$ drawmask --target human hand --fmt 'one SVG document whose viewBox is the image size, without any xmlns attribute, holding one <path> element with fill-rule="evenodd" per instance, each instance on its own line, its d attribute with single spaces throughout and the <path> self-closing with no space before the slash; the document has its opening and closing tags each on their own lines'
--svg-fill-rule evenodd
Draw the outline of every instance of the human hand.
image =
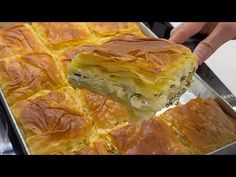
<svg viewBox="0 0 236 177">
<path fill-rule="evenodd" d="M 184 23 L 179 25 L 173 29 L 170 33 L 170 39 L 168 39 L 177 43 L 182 43 L 194 35 L 198 33 L 205 34 L 207 35 L 206 39 L 205 39 L 198 44 L 194 51 L 194 52 L 198 57 L 199 60 L 198 63 L 201 64 L 210 56 L 222 45 L 228 41 L 232 39 L 236 39 L 236 23 L 222 22 L 217 23 L 209 22 L 198 22 L 192 23 L 194 22 Z"/>
</svg>

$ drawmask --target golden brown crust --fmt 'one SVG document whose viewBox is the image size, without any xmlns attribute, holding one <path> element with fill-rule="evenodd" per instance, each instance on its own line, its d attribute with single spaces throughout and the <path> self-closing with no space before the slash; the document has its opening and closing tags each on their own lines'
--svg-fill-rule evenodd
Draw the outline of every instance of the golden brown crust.
<svg viewBox="0 0 236 177">
<path fill-rule="evenodd" d="M 166 70 L 174 63 L 186 60 L 185 56 L 186 57 L 190 57 L 186 59 L 196 58 L 191 52 L 190 49 L 182 45 L 176 44 L 167 40 L 163 39 L 156 39 L 138 38 L 130 35 L 128 36 L 124 36 L 117 38 L 112 39 L 100 45 L 87 45 L 77 48 L 72 51 L 67 51 L 69 52 L 64 54 L 67 58 L 71 58 L 73 56 L 81 54 L 90 54 L 92 58 L 92 56 L 100 56 L 101 61 L 100 62 L 112 64 L 114 63 L 123 65 L 127 65 L 127 67 L 132 67 L 133 72 L 137 72 L 144 75 L 143 73 L 151 74 L 154 78 L 158 77 L 158 73 Z"/>
<path fill-rule="evenodd" d="M 87 90 L 83 89 L 81 89 L 80 91 L 79 89 L 80 96 L 84 103 L 84 105 L 87 109 L 89 113 L 93 118 L 93 121 L 98 128 L 110 128 L 128 119 L 128 114 L 125 108 L 124 108 L 119 104 L 111 100 L 104 96 L 98 95 Z"/>
<path fill-rule="evenodd" d="M 69 64 L 72 60 L 75 57 L 80 53 L 83 48 L 82 47 L 81 49 L 82 45 L 77 45 L 73 47 L 71 47 L 66 49 L 61 52 L 58 52 L 58 56 L 59 60 L 61 63 L 62 64 L 64 73 L 67 74 L 67 68 Z M 86 44 L 85 46 L 87 46 Z"/>
<path fill-rule="evenodd" d="M 114 144 L 121 153 L 122 154 L 179 154 L 186 154 L 190 153 L 187 147 L 180 142 L 177 137 L 175 133 L 163 120 L 153 118 L 147 121 L 143 121 L 140 130 L 135 123 L 133 123 L 125 127 L 118 129 L 116 129 L 110 132 L 110 136 L 112 137 Z"/>
<path fill-rule="evenodd" d="M 88 47 L 99 46 L 96 44 L 86 44 L 84 45 L 77 45 L 66 49 L 61 52 L 59 52 L 59 58 L 64 68 L 64 72 L 67 73 L 67 67 L 68 65 L 72 60 L 75 57 L 80 53 L 83 52 L 84 49 Z M 138 37 L 130 34 L 123 34 L 125 35 L 115 36 L 104 41 L 104 43 L 107 42 L 117 40 L 132 40 L 137 38 Z"/>
<path fill-rule="evenodd" d="M 236 128 L 235 130 L 236 121 L 231 118 L 223 112 L 219 105 L 214 100 L 206 100 L 201 98 L 197 98 L 182 106 L 177 106 L 176 108 L 170 109 L 158 117 L 151 119 L 147 121 L 143 121 L 140 130 L 135 123 L 134 123 L 122 128 L 112 130 L 110 133 L 113 143 L 122 154 L 195 154 L 206 154 L 226 145 L 236 139 Z"/>
<path fill-rule="evenodd" d="M 220 107 L 216 102 L 212 100 L 207 100 L 198 98 L 193 100 L 192 100 L 186 104 L 169 110 L 161 115 L 160 117 L 172 123 L 172 127 L 173 126 L 183 135 L 187 138 L 191 146 L 193 153 L 199 154 L 203 154 L 208 153 L 227 144 L 236 139 L 236 131 L 235 126 L 236 121 L 228 118 L 228 116 L 224 113 Z"/>
<path fill-rule="evenodd" d="M 14 104 L 15 102 L 26 98 L 44 89 L 54 89 L 58 88 L 67 83 L 62 72 L 61 72 L 59 67 L 52 56 L 46 53 L 34 53 L 32 54 L 28 54 L 21 57 L 11 58 L 0 60 L 0 84 L 10 105 Z"/>
<path fill-rule="evenodd" d="M 55 133 L 59 134 L 65 138 L 69 138 L 82 136 L 86 135 L 90 124 L 87 115 L 83 111 L 80 101 L 72 87 L 65 87 L 59 90 L 50 92 L 48 94 L 39 96 L 35 98 L 30 99 L 21 101 L 13 105 L 12 109 L 16 119 L 19 124 L 22 128 L 26 137 L 48 133 L 51 134 Z"/>
<path fill-rule="evenodd" d="M 98 36 L 105 37 L 110 36 L 114 37 L 113 36 L 121 34 L 131 34 L 136 35 L 142 37 L 144 37 L 143 33 L 141 31 L 137 25 L 136 23 L 132 22 L 89 22 L 91 23 L 87 23 L 87 24 L 91 31 L 92 31 Z"/>
<path fill-rule="evenodd" d="M 57 155 L 107 155 L 111 154 L 109 152 L 109 148 L 107 143 L 103 141 L 97 141 L 93 143 L 92 144 L 92 145 L 84 147 L 83 146 L 80 150 L 76 151 L 62 151 L 52 152 L 52 154 Z"/>
<path fill-rule="evenodd" d="M 87 137 L 67 137 L 63 132 L 57 131 L 58 132 L 53 132 L 45 133 L 29 137 L 30 138 L 26 138 L 26 142 L 30 151 L 31 154 L 44 154 L 42 155 L 54 154 L 57 152 L 62 152 L 66 151 L 71 152 L 73 151 L 69 149 L 80 149 L 84 142 L 86 138 Z"/>
<path fill-rule="evenodd" d="M 30 150 L 34 154 L 48 154 L 52 152 L 57 151 L 71 149 L 79 150 L 81 143 L 83 143 L 89 135 L 90 130 L 91 126 L 90 119 L 85 113 L 77 96 L 73 88 L 69 87 L 64 87 L 62 89 L 44 94 L 35 98 L 30 99 L 21 101 L 16 103 L 12 108 L 13 113 L 16 119 L 18 124 L 23 132 Z"/>
<path fill-rule="evenodd" d="M 45 48 L 44 47 L 40 41 L 34 34 L 31 29 L 30 25 L 23 23 L 13 23 L 15 24 L 10 24 L 4 25 L 0 27 L 0 59 L 7 57 L 19 55 L 36 52 L 45 52 Z"/>
<path fill-rule="evenodd" d="M 70 139 L 64 138 L 62 133 L 58 132 L 54 132 L 50 133 L 46 133 L 33 136 L 26 138 L 26 143 L 31 154 L 38 155 L 45 155 L 50 154 L 56 151 L 57 152 L 59 152 L 71 147 L 72 142 L 70 141 L 75 141 L 76 143 L 76 139 Z"/>
<path fill-rule="evenodd" d="M 33 25 L 41 39 L 47 45 L 51 48 L 55 50 L 64 48 L 65 47 L 74 45 L 88 42 L 89 43 L 93 41 L 93 36 L 90 32 L 86 25 L 83 23 L 78 23 L 70 22 L 72 23 L 57 22 L 53 22 L 55 23 L 49 22 L 51 23 L 33 23 Z"/>
<path fill-rule="evenodd" d="M 63 66 L 64 73 L 68 74 L 67 73 L 67 67 L 68 65 L 76 55 L 79 55 L 77 54 L 81 51 L 81 47 L 82 46 L 78 45 L 77 46 L 70 48 L 65 49 L 64 51 L 58 54 L 60 56 L 58 57 Z"/>
</svg>

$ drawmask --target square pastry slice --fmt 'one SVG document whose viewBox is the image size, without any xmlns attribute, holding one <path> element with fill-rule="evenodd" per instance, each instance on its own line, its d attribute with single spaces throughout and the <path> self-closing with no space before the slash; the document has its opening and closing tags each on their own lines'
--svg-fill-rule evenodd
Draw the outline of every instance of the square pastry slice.
<svg viewBox="0 0 236 177">
<path fill-rule="evenodd" d="M 40 52 L 45 52 L 46 50 L 45 46 L 42 43 L 37 37 L 37 36 L 34 32 L 32 26 L 26 23 L 10 23 L 12 24 L 8 24 L 0 26 L 0 60 L 4 58 L 20 55 L 23 55 L 31 53 Z"/>
<path fill-rule="evenodd" d="M 55 58 L 48 53 L 34 53 L 16 57 L 11 57 L 0 60 L 0 86 L 3 91 L 5 96 L 7 99 L 9 106 L 20 100 L 25 99 L 42 90 L 54 90 L 68 84 L 68 82 L 65 77 L 63 73 L 59 64 L 57 63 Z"/>
<path fill-rule="evenodd" d="M 190 154 L 189 148 L 181 142 L 181 139 L 177 136 L 175 131 L 164 121 L 162 119 L 158 119 L 157 117 L 150 118 L 152 119 L 142 121 L 141 125 L 136 124 L 134 122 L 128 125 L 116 128 L 109 132 L 109 136 L 113 145 L 117 148 L 119 154 L 130 155 L 174 155 L 179 154 L 183 155 L 186 154 Z"/>
<path fill-rule="evenodd" d="M 62 50 L 67 47 L 72 47 L 70 46 L 88 43 L 94 43 L 93 38 L 94 40 L 93 35 L 88 28 L 85 23 L 77 22 L 59 22 L 49 22 L 45 23 L 34 23 L 32 24 L 36 32 L 39 37 L 47 47 L 53 50 Z"/>
<path fill-rule="evenodd" d="M 232 142 L 236 139 L 236 120 L 235 120 L 224 113 L 219 104 L 214 100 L 208 99 L 204 99 L 199 97 L 188 102 L 187 104 L 175 107 L 175 108 L 167 110 L 167 111 L 159 116 L 159 118 L 169 122 L 169 125 L 178 133 L 179 137 L 183 137 L 187 140 L 185 144 L 189 145 L 192 154 L 206 154 L 214 151 Z"/>
<path fill-rule="evenodd" d="M 94 92 L 107 96 L 112 99 L 119 102 L 127 107 L 132 118 L 149 118 L 162 108 L 186 88 L 191 83 L 193 74 L 194 74 L 197 67 L 197 57 L 187 48 L 182 45 L 176 44 L 163 39 L 152 39 L 140 38 L 129 36 L 124 36 L 124 37 L 111 40 L 101 45 L 97 45 L 83 46 L 78 54 L 68 66 L 68 78 L 69 82 L 73 87 L 86 88 Z"/>
<path fill-rule="evenodd" d="M 142 121 L 141 125 L 139 127 L 135 122 L 125 126 L 114 128 L 109 132 L 109 136 L 113 145 L 114 145 L 120 154 L 138 155 L 141 154 L 151 155 L 156 154 L 180 155 L 185 154 L 208 154 L 232 142 L 236 139 L 236 120 L 226 115 L 216 101 L 209 99 L 204 99 L 199 97 L 199 98 L 194 99 L 183 105 L 179 105 L 166 111 L 166 112 L 157 117 Z"/>
<path fill-rule="evenodd" d="M 74 89 L 70 87 L 64 87 L 60 89 L 53 91 L 46 90 L 39 92 L 26 100 L 19 101 L 11 107 L 12 111 L 24 137 L 31 153 L 32 154 L 49 154 L 53 152 L 68 151 L 75 151 L 86 145 L 83 145 L 89 135 L 91 126 L 90 119 L 87 115 L 83 110 L 80 100 L 76 94 Z"/>
<path fill-rule="evenodd" d="M 102 39 L 103 42 L 111 37 L 130 34 L 128 35 L 134 35 L 140 37 L 145 37 L 145 36 L 139 28 L 137 24 L 134 22 L 89 22 L 91 23 L 86 23 L 88 27 L 96 36 L 97 37 Z"/>
</svg>

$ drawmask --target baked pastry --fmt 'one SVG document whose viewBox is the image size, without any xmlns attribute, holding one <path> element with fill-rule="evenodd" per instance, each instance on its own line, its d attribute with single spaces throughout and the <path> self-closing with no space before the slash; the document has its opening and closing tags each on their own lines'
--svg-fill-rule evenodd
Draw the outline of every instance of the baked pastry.
<svg viewBox="0 0 236 177">
<path fill-rule="evenodd" d="M 175 132 L 166 122 L 161 119 L 155 118 L 143 121 L 140 128 L 135 122 L 129 125 L 119 128 L 113 130 L 109 133 L 112 139 L 113 144 L 118 150 L 120 154 L 146 154 L 151 155 L 158 154 L 162 155 L 169 154 L 169 155 L 174 154 L 190 154 L 188 147 L 183 144 L 178 138 L 175 133 Z"/>
<path fill-rule="evenodd" d="M 67 75 L 67 69 L 68 65 L 72 60 L 75 57 L 81 52 L 82 48 L 83 45 L 78 45 L 71 47 L 67 48 L 61 52 L 58 53 L 58 57 L 60 60 L 63 66 L 64 71 Z M 120 33 L 116 33 L 118 34 L 114 36 L 104 37 L 96 37 L 98 38 L 96 44 L 101 44 L 108 41 L 112 39 L 113 40 L 121 39 L 126 38 L 132 38 L 138 36 L 140 36 L 138 35 L 133 32 L 130 32 L 126 34 Z M 86 46 L 90 44 L 84 44 Z M 144 37 L 144 35 L 140 35 L 142 36 Z"/>
<path fill-rule="evenodd" d="M 163 39 L 147 39 L 128 36 L 124 36 L 124 37 L 111 40 L 101 45 L 89 45 L 81 47 L 77 56 L 73 58 L 72 62 L 68 66 L 68 79 L 70 84 L 74 87 L 85 88 L 99 94 L 107 96 L 127 107 L 131 116 L 137 118 L 149 118 L 153 116 L 155 112 L 161 109 L 187 87 L 191 83 L 193 74 L 194 74 L 197 67 L 197 58 L 190 50 L 182 45 L 176 44 Z"/>
<path fill-rule="evenodd" d="M 170 109 L 161 115 L 159 118 L 163 119 L 169 122 L 174 129 L 187 140 L 192 153 L 195 154 L 205 154 L 213 151 L 225 145 L 230 143 L 236 139 L 236 121 L 225 114 L 218 104 L 213 100 L 207 99 L 197 98 L 190 101 L 186 104 L 182 106 L 179 106 L 173 109 Z"/>
<path fill-rule="evenodd" d="M 31 25 L 24 23 L 12 23 L 14 24 L 9 24 L 0 26 L 0 60 L 3 58 L 10 57 L 18 55 L 23 55 L 28 53 L 41 52 L 45 52 L 46 49 L 39 39 L 37 38 Z"/>
<path fill-rule="evenodd" d="M 92 117 L 93 121 L 93 125 L 97 128 L 101 128 L 106 129 L 112 128 L 117 125 L 126 122 L 128 119 L 128 114 L 125 108 L 116 102 L 115 102 L 104 96 L 98 95 L 89 91 L 90 90 L 82 89 L 78 89 L 77 92 L 80 98 L 84 108 L 88 114 Z"/>
<path fill-rule="evenodd" d="M 63 50 L 63 48 L 67 47 L 71 47 L 74 45 L 76 45 L 88 43 L 94 43 L 95 38 L 88 28 L 85 23 L 76 23 L 70 22 L 72 23 L 57 22 L 51 23 L 53 22 L 49 22 L 47 23 L 34 23 L 32 24 L 35 30 L 39 37 L 43 42 L 46 46 L 53 50 Z"/>
<path fill-rule="evenodd" d="M 42 90 L 49 89 L 53 90 L 61 87 L 62 86 L 67 84 L 67 80 L 65 78 L 64 74 L 61 70 L 59 65 L 56 63 L 54 58 L 50 54 L 46 53 L 32 53 L 34 54 L 29 54 L 19 57 L 13 57 L 7 58 L 0 60 L 0 85 L 6 97 L 9 104 L 10 105 L 14 104 L 17 101 L 27 98 L 32 95 Z"/>
<path fill-rule="evenodd" d="M 219 105 L 215 101 L 199 98 L 191 101 L 184 105 L 180 105 L 148 120 L 138 121 L 152 116 L 156 110 L 162 107 L 179 92 L 188 86 L 191 81 L 191 75 L 196 71 L 196 57 L 185 47 L 160 39 L 145 39 L 135 23 L 113 23 L 33 23 L 33 28 L 30 24 L 22 23 L 9 24 L 0 27 L 0 85 L 5 95 L 31 154 L 67 154 L 71 155 L 94 154 L 206 154 L 236 140 L 236 121 L 223 112 Z M 76 88 L 71 88 L 65 76 L 69 64 L 69 77 Z M 128 108 L 129 114 L 140 120 L 130 123 L 130 117 L 124 105 Z"/>
<path fill-rule="evenodd" d="M 141 31 L 136 23 L 132 22 L 90 22 L 86 24 L 92 32 L 95 33 L 96 36 L 100 38 L 106 39 L 106 37 L 113 37 L 117 35 L 123 35 L 130 34 L 141 37 L 145 37 L 145 36 Z"/>
<path fill-rule="evenodd" d="M 133 123 L 129 125 L 111 130 L 109 134 L 112 140 L 113 145 L 117 148 L 120 154 L 207 154 L 236 140 L 236 121 L 223 112 L 219 105 L 213 100 L 197 98 L 185 104 L 168 110 L 159 116 L 142 122 L 141 127 L 136 123 Z"/>
<path fill-rule="evenodd" d="M 86 146 L 77 151 L 61 151 L 53 152 L 50 154 L 57 155 L 110 155 L 114 154 L 114 150 L 111 146 L 110 148 L 109 145 L 106 141 L 100 140 L 98 140 L 94 142 L 89 146 Z"/>
<path fill-rule="evenodd" d="M 49 154 L 55 151 L 75 150 L 73 151 L 79 150 L 88 137 L 90 132 L 91 126 L 91 119 L 83 110 L 80 100 L 72 87 L 65 87 L 56 91 L 43 91 L 38 93 L 33 97 L 26 100 L 20 101 L 13 105 L 11 109 L 15 117 L 17 122 L 21 129 L 25 139 L 32 154 Z"/>
</svg>

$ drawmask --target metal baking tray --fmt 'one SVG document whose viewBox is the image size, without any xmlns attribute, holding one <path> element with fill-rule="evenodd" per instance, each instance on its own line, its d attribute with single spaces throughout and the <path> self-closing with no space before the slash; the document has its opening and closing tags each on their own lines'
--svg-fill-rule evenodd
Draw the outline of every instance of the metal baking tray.
<svg viewBox="0 0 236 177">
<path fill-rule="evenodd" d="M 196 74 L 194 76 L 194 81 L 189 90 L 184 93 L 178 100 L 182 105 L 193 99 L 199 96 L 205 98 L 211 98 L 216 100 L 225 112 L 231 116 L 231 117 L 236 119 L 236 98 L 224 85 L 217 77 L 207 66 L 208 65 L 203 64 L 199 70 L 203 72 L 200 75 Z M 5 110 L 7 116 L 11 125 L 14 130 L 15 134 L 23 153 L 29 156 L 30 152 L 25 142 L 20 129 L 17 124 L 12 113 L 4 95 L 0 88 L 0 99 Z M 209 155 L 226 154 L 232 154 L 236 155 L 236 141 L 227 145 L 213 152 L 209 153 Z M 158 38 L 145 24 L 140 22 L 138 25 L 145 35 L 151 38 Z M 157 112 L 157 115 L 160 114 L 170 108 L 175 107 L 175 102 L 173 104 Z"/>
<path fill-rule="evenodd" d="M 16 137 L 19 142 L 19 143 L 24 154 L 28 155 L 29 153 L 30 155 L 30 152 L 25 142 L 20 129 L 18 126 L 14 117 L 7 102 L 2 90 L 0 88 L 0 97 L 3 107 L 5 110 L 6 115 L 9 120 L 9 124 L 10 123 L 12 127 L 15 132 Z"/>
</svg>

